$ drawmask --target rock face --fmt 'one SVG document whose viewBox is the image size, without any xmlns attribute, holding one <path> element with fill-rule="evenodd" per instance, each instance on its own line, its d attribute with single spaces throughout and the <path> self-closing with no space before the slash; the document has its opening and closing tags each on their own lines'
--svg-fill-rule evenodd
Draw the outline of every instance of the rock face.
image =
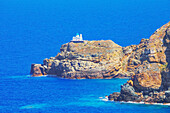
<svg viewBox="0 0 170 113">
<path fill-rule="evenodd" d="M 57 56 L 49 58 L 50 59 L 44 59 L 43 64 L 32 64 L 31 71 L 32 76 L 37 76 L 46 74 L 53 75 L 64 78 L 69 78 L 74 79 L 74 78 L 78 79 L 89 78 L 87 79 L 104 78 L 125 77 L 129 77 L 130 75 L 128 74 L 123 72 L 122 65 L 123 51 L 122 47 L 114 43 L 113 41 L 109 40 L 103 41 L 105 40 L 100 40 L 102 41 L 84 41 L 84 43 L 78 43 L 70 42 L 62 45 L 60 49 L 60 53 L 57 54 Z M 39 70 L 38 68 L 37 66 L 39 66 Z"/>
<path fill-rule="evenodd" d="M 29 72 L 34 74 L 31 76 L 41 76 L 45 75 L 44 68 L 41 64 L 32 64 L 31 67 L 31 72 Z"/>
<path fill-rule="evenodd" d="M 125 78 L 133 76 L 137 73 L 140 77 L 142 72 L 144 77 L 152 77 L 149 72 L 153 71 L 154 74 L 155 72 L 155 77 L 150 79 L 150 81 L 151 79 L 153 84 L 157 84 L 159 88 L 161 84 L 160 80 L 161 80 L 160 68 L 158 67 L 165 63 L 166 63 L 166 58 L 164 53 L 159 53 L 161 58 L 157 58 L 156 53 L 154 54 L 155 56 L 151 59 L 152 61 L 149 60 L 150 57 L 155 50 L 150 50 L 152 49 L 148 47 L 149 40 L 147 39 L 142 39 L 139 45 L 133 45 L 125 47 L 122 47 L 114 43 L 113 41 L 109 40 L 103 41 L 105 40 L 95 41 L 84 41 L 84 43 L 76 43 L 70 42 L 62 45 L 60 49 L 60 53 L 59 53 L 54 57 L 44 59 L 43 64 L 32 64 L 31 68 L 31 72 L 32 76 L 39 76 L 47 74 L 50 75 L 54 75 L 58 77 L 74 79 L 86 79 L 84 78 L 90 79 L 101 78 L 99 79 L 107 78 L 105 79 L 118 78 Z M 136 84 L 139 82 L 135 82 L 136 86 L 140 87 L 141 83 L 146 82 L 136 78 L 137 81 L 141 81 L 139 85 Z M 154 58 L 159 61 L 156 62 Z M 145 68 L 149 69 L 145 70 Z M 149 67 L 150 66 L 151 68 L 147 68 Z"/>
<path fill-rule="evenodd" d="M 142 39 L 139 45 L 130 46 L 123 48 L 123 52 L 127 48 L 130 52 L 131 53 L 127 52 L 128 63 L 127 64 L 127 71 L 133 72 L 133 74 L 131 78 L 128 82 L 121 86 L 121 91 L 119 95 L 116 93 L 110 94 L 109 98 L 110 100 L 121 101 L 132 101 L 141 102 L 139 101 L 148 102 L 169 103 L 170 101 L 170 22 L 155 31 L 148 40 L 146 39 Z M 125 57 L 124 55 L 123 58 Z"/>
</svg>

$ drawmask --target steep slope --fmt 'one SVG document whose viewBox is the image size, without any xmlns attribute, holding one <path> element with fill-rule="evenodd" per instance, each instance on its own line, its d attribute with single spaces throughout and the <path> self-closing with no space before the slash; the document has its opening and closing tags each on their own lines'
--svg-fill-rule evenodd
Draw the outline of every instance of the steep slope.
<svg viewBox="0 0 170 113">
<path fill-rule="evenodd" d="M 169 73 L 170 68 L 169 63 L 170 65 L 170 22 L 155 31 L 148 40 L 143 40 L 145 44 L 142 48 L 136 48 L 132 53 L 129 58 L 129 60 L 134 59 L 139 61 L 140 63 L 141 64 L 134 67 L 134 65 L 131 66 L 131 62 L 127 67 L 131 70 L 132 69 L 134 73 L 134 74 L 128 82 L 121 86 L 121 92 L 119 93 L 114 93 L 109 96 L 110 101 L 111 100 L 120 101 L 134 101 L 155 102 L 170 102 L 170 91 L 168 91 L 168 89 L 170 90 L 170 71 Z"/>
</svg>

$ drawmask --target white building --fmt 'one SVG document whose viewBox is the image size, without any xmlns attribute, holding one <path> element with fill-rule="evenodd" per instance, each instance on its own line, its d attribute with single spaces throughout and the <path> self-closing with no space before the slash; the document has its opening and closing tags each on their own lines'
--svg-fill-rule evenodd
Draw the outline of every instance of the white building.
<svg viewBox="0 0 170 113">
<path fill-rule="evenodd" d="M 73 37 L 72 41 L 74 42 L 78 41 L 79 42 L 83 41 L 83 38 L 81 33 L 79 36 L 78 32 L 75 37 Z"/>
</svg>

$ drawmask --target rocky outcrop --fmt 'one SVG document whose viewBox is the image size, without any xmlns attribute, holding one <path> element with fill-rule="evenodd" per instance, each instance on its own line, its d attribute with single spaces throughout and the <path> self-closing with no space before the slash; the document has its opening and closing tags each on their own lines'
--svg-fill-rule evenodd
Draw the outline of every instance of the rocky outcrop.
<svg viewBox="0 0 170 113">
<path fill-rule="evenodd" d="M 34 66 L 36 64 L 32 64 L 31 74 L 34 74 L 31 76 L 39 76 L 41 71 L 42 75 L 46 74 L 50 75 L 54 75 L 58 77 L 74 79 L 74 78 L 78 79 L 82 79 L 86 78 L 91 79 L 99 78 L 101 79 L 105 78 L 124 77 L 129 77 L 129 74 L 123 72 L 121 68 L 122 67 L 122 63 L 123 51 L 122 47 L 114 43 L 113 41 L 109 40 L 103 41 L 105 40 L 100 40 L 102 41 L 84 41 L 84 43 L 78 43 L 70 42 L 62 45 L 60 49 L 60 53 L 57 54 L 57 56 L 49 58 L 50 59 L 44 59 L 43 64 Z M 36 66 L 39 66 L 39 70 L 37 69 L 38 67 Z"/>
<path fill-rule="evenodd" d="M 63 44 L 60 49 L 60 53 L 59 53 L 54 57 L 44 59 L 43 64 L 33 64 L 31 65 L 36 65 L 35 67 L 36 69 L 31 68 L 31 72 L 32 76 L 37 76 L 46 74 L 50 75 L 54 75 L 58 77 L 74 79 L 86 79 L 84 78 L 90 79 L 101 78 L 99 79 L 107 78 L 105 79 L 118 78 L 127 78 L 133 76 L 136 72 L 138 67 L 141 70 L 143 70 L 141 64 L 142 63 L 141 56 L 145 50 L 147 52 L 145 49 L 147 45 L 149 40 L 147 39 L 142 39 L 139 45 L 133 45 L 125 47 L 122 47 L 114 43 L 113 41 L 109 40 L 103 41 L 105 40 L 97 41 L 84 41 L 84 43 L 78 43 L 70 42 L 66 44 Z M 42 71 L 32 71 L 37 69 L 39 65 L 39 70 L 44 70 Z M 147 64 L 146 62 L 146 65 L 153 65 L 154 67 L 154 64 Z M 148 72 L 150 71 L 149 69 Z"/>
<path fill-rule="evenodd" d="M 32 64 L 31 67 L 31 72 L 29 72 L 34 74 L 31 76 L 35 76 L 36 77 L 46 75 L 44 68 L 41 64 Z"/>
<path fill-rule="evenodd" d="M 170 50 L 170 22 L 155 31 L 148 40 L 143 39 L 140 44 L 132 47 L 130 48 L 128 45 L 130 53 L 128 51 L 129 56 L 129 60 L 127 66 L 127 70 L 130 71 L 134 72 L 130 80 L 125 83 L 125 84 L 121 86 L 121 90 L 120 94 L 116 93 L 110 94 L 109 98 L 110 100 L 121 101 L 125 101 L 146 102 L 153 103 L 151 102 L 158 103 L 169 103 L 170 101 Z"/>
<path fill-rule="evenodd" d="M 120 78 L 131 77 L 131 79 L 121 86 L 121 90 L 120 93 L 114 93 L 109 95 L 108 99 L 118 101 L 132 101 L 141 102 L 139 101 L 148 102 L 170 102 L 170 22 L 169 22 L 154 32 L 149 39 L 142 39 L 138 45 L 131 45 L 126 47 L 122 47 L 116 44 L 110 40 L 90 41 L 86 41 L 79 43 L 70 42 L 62 45 L 58 54 L 54 57 L 44 59 L 43 64 L 31 64 L 31 72 L 32 76 L 54 75 L 54 76 L 58 77 L 74 79 L 97 79 L 95 78 L 103 79 Z"/>
</svg>

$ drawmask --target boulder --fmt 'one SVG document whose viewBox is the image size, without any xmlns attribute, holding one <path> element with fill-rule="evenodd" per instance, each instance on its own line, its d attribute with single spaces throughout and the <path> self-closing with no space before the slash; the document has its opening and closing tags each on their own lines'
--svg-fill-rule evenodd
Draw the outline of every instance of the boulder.
<svg viewBox="0 0 170 113">
<path fill-rule="evenodd" d="M 120 95 L 120 93 L 118 92 L 114 92 L 114 93 L 109 95 L 108 98 L 109 100 L 114 101 L 112 100 L 117 101 L 117 99 Z"/>
<path fill-rule="evenodd" d="M 40 64 L 31 64 L 31 70 L 30 75 L 31 73 L 33 77 L 46 75 L 44 67 Z"/>
</svg>

